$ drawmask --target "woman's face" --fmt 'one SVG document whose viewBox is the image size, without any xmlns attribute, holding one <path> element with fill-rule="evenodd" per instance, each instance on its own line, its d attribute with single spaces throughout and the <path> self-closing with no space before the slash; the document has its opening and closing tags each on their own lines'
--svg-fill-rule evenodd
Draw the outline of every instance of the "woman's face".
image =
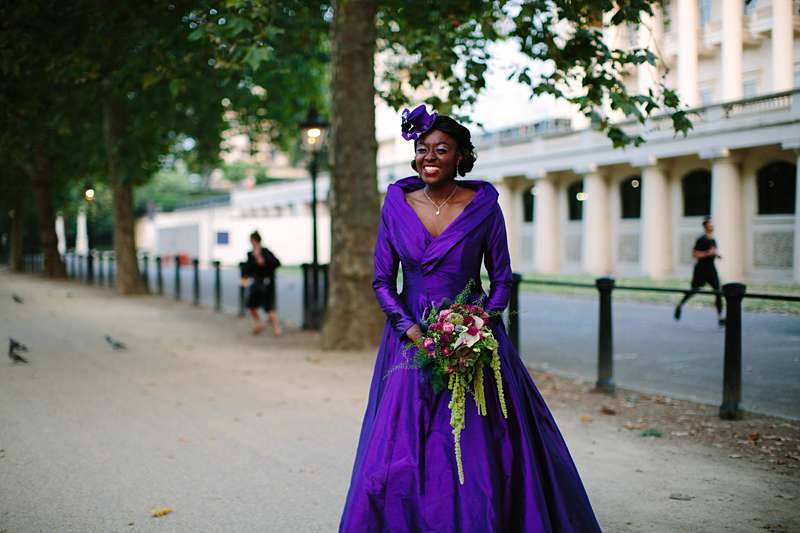
<svg viewBox="0 0 800 533">
<path fill-rule="evenodd" d="M 253 248 L 256 249 L 260 247 L 260 242 L 257 240 L 253 238 L 251 238 L 250 240 Z"/>
<path fill-rule="evenodd" d="M 461 159 L 457 143 L 451 136 L 439 130 L 433 130 L 420 137 L 415 144 L 415 164 L 420 177 L 427 185 L 434 187 L 445 183 L 455 178 L 458 164 Z"/>
</svg>

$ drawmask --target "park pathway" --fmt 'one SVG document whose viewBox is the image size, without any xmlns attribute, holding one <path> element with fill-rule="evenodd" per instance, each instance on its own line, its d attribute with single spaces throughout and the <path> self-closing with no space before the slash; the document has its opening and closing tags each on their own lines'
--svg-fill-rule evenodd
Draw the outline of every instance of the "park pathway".
<svg viewBox="0 0 800 533">
<path fill-rule="evenodd" d="M 140 531 L 181 532 L 335 532 L 347 486 L 375 354 L 320 352 L 315 334 L 291 331 L 280 339 L 250 336 L 248 321 L 151 295 L 124 299 L 107 290 L 0 272 L 0 340 L 11 336 L 30 346 L 29 366 L 0 362 L 0 531 L 14 533 L 50 531 L 86 533 Z M 711 447 L 670 439 L 645 439 L 600 420 L 588 425 L 580 421 L 580 412 L 566 405 L 554 412 L 579 468 L 600 521 L 606 531 L 757 531 L 775 523 L 790 531 L 800 527 L 800 511 L 788 500 L 800 498 L 796 478 L 747 461 L 732 459 Z M 114 350 L 104 339 L 106 334 L 128 345 L 126 350 Z M 169 506 L 174 512 L 163 518 L 150 517 L 151 510 Z M 689 496 L 687 501 L 669 497 L 677 493 Z M 22 297 L 25 303 L 15 303 L 12 294 Z"/>
</svg>

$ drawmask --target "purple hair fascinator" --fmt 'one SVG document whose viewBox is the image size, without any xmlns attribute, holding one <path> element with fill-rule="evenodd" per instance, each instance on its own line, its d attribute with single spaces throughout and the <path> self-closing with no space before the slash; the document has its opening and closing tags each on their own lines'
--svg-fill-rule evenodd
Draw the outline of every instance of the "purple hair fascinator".
<svg viewBox="0 0 800 533">
<path fill-rule="evenodd" d="M 401 124 L 402 136 L 405 140 L 415 140 L 431 128 L 438 117 L 438 113 L 434 112 L 429 114 L 426 110 L 425 104 L 421 104 L 411 111 L 406 107 L 402 113 L 402 120 Z"/>
</svg>

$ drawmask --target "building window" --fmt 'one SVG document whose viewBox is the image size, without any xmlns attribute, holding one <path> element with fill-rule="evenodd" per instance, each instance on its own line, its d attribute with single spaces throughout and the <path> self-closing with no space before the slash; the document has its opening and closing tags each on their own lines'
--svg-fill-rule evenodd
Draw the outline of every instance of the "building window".
<svg viewBox="0 0 800 533">
<path fill-rule="evenodd" d="M 743 98 L 752 98 L 757 96 L 758 88 L 758 81 L 755 79 L 751 79 L 743 81 Z"/>
<path fill-rule="evenodd" d="M 745 0 L 744 3 L 744 15 L 746 16 L 750 16 L 753 12 L 754 11 L 756 6 L 757 0 Z"/>
<path fill-rule="evenodd" d="M 628 178 L 622 182 L 620 186 L 622 211 L 621 215 L 623 219 L 639 219 L 641 216 L 641 176 L 634 176 Z"/>
<path fill-rule="evenodd" d="M 527 187 L 523 193 L 522 197 L 523 203 L 523 219 L 525 223 L 530 223 L 534 222 L 534 201 L 535 191 L 533 186 L 531 187 Z"/>
<path fill-rule="evenodd" d="M 800 64 L 796 64 L 795 66 L 794 73 L 794 87 L 796 88 L 800 87 Z"/>
<path fill-rule="evenodd" d="M 216 232 L 216 244 L 219 245 L 228 245 L 229 243 L 229 232 L 227 231 L 220 231 Z"/>
<path fill-rule="evenodd" d="M 707 25 L 711 19 L 711 0 L 702 0 L 698 3 L 700 11 L 700 24 L 701 28 Z"/>
<path fill-rule="evenodd" d="M 713 89 L 709 88 L 702 88 L 700 91 L 700 102 L 701 106 L 705 107 L 706 106 L 710 106 L 713 102 Z"/>
<path fill-rule="evenodd" d="M 687 217 L 692 216 L 705 216 L 710 215 L 711 201 L 711 173 L 707 170 L 695 170 L 685 175 L 682 180 L 683 204 L 683 215 Z"/>
<path fill-rule="evenodd" d="M 757 173 L 758 209 L 758 214 L 762 215 L 777 214 L 794 214 L 796 210 L 796 165 L 783 161 L 776 161 L 763 166 Z"/>
<path fill-rule="evenodd" d="M 582 220 L 582 205 L 586 198 L 583 188 L 583 181 L 582 180 L 572 183 L 567 189 L 568 213 L 569 221 L 575 221 Z"/>
</svg>

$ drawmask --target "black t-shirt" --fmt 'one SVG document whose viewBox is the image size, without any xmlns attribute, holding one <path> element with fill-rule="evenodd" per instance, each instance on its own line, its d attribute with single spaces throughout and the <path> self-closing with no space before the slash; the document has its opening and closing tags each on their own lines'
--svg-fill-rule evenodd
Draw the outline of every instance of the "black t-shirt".
<svg viewBox="0 0 800 533">
<path fill-rule="evenodd" d="M 264 260 L 262 264 L 257 261 L 252 251 L 248 252 L 247 259 L 242 272 L 242 276 L 251 277 L 256 281 L 260 280 L 273 278 L 275 273 L 275 269 L 281 265 L 280 262 L 268 248 L 261 246 L 261 253 Z"/>
<path fill-rule="evenodd" d="M 715 239 L 709 237 L 704 234 L 698 238 L 694 246 L 694 251 L 707 252 L 712 248 L 716 248 L 717 246 Z M 713 267 L 715 258 L 715 256 L 709 256 L 698 259 L 698 265 L 709 266 Z"/>
</svg>

